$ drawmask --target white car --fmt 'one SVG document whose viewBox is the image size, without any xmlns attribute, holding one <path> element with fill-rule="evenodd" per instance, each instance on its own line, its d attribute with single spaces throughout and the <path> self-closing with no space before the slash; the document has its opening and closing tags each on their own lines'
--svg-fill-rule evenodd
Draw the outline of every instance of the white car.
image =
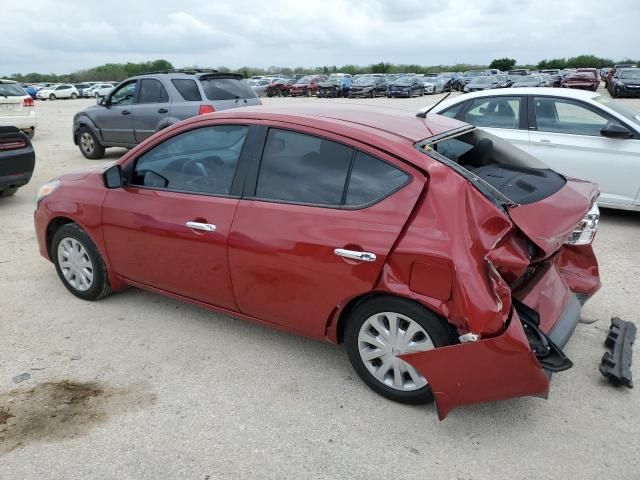
<svg viewBox="0 0 640 480">
<path fill-rule="evenodd" d="M 16 81 L 0 79 L 0 127 L 12 126 L 24 131 L 32 139 L 38 123 L 38 119 L 33 100 Z"/>
<path fill-rule="evenodd" d="M 69 99 L 67 98 L 75 99 L 80 96 L 79 92 L 75 86 L 68 84 L 61 84 L 59 85 L 55 85 L 48 87 L 42 89 L 37 92 L 36 98 L 44 100 Z"/>
<path fill-rule="evenodd" d="M 114 89 L 114 85 L 106 83 L 96 83 L 86 92 L 86 96 L 93 97 L 104 97 Z"/>
<path fill-rule="evenodd" d="M 542 87 L 480 91 L 450 98 L 432 108 L 429 112 L 455 118 L 479 127 L 510 142 L 538 158 L 555 170 L 569 177 L 585 179 L 597 183 L 602 191 L 598 204 L 604 207 L 640 211 L 640 112 L 625 104 L 593 92 L 574 89 L 546 88 Z"/>
</svg>

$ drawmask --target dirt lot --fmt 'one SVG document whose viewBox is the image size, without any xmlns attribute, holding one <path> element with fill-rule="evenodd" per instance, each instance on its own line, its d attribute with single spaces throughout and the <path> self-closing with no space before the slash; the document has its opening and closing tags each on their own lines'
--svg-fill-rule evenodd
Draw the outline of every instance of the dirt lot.
<svg viewBox="0 0 640 480">
<path fill-rule="evenodd" d="M 355 376 L 342 349 L 277 332 L 134 289 L 93 304 L 71 297 L 57 278 L 53 266 L 38 255 L 32 221 L 36 188 L 61 173 L 105 163 L 85 160 L 71 141 L 71 116 L 91 100 L 37 102 L 41 118 L 34 142 L 38 160 L 33 180 L 14 197 L 0 200 L 0 299 L 0 478 L 8 480 L 49 479 L 97 479 L 332 478 L 553 479 L 640 478 L 640 402 L 635 391 L 608 386 L 597 370 L 610 317 L 615 314 L 640 324 L 640 214 L 604 211 L 596 244 L 604 287 L 583 311 L 583 319 L 593 323 L 580 325 L 566 350 L 576 367 L 553 378 L 550 399 L 527 398 L 461 408 L 440 424 L 432 407 L 410 407 L 389 402 L 375 395 Z M 413 110 L 433 101 L 433 96 L 408 100 L 361 100 Z M 124 150 L 112 150 L 105 161 L 118 158 Z M 273 101 L 318 102 L 316 98 Z"/>
</svg>

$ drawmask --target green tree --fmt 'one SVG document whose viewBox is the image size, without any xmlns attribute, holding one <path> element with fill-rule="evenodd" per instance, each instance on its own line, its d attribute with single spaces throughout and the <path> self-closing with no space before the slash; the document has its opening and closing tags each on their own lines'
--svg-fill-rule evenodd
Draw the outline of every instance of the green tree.
<svg viewBox="0 0 640 480">
<path fill-rule="evenodd" d="M 504 58 L 494 59 L 489 66 L 490 69 L 498 69 L 502 71 L 508 71 L 513 69 L 516 64 L 516 60 L 511 58 L 506 57 Z"/>
</svg>

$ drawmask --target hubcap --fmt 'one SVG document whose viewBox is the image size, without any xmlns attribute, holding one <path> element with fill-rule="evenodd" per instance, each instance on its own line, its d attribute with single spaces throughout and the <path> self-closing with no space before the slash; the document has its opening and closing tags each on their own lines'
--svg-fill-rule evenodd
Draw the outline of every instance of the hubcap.
<svg viewBox="0 0 640 480">
<path fill-rule="evenodd" d="M 94 142 L 93 137 L 88 133 L 86 132 L 82 133 L 80 140 L 81 144 L 81 145 L 84 151 L 89 154 L 93 152 L 94 148 Z"/>
<path fill-rule="evenodd" d="M 90 258 L 83 245 L 73 238 L 67 237 L 60 242 L 57 250 L 58 264 L 66 281 L 75 289 L 81 291 L 86 291 L 92 287 L 94 269 Z"/>
<path fill-rule="evenodd" d="M 424 387 L 428 382 L 422 375 L 409 364 L 398 357 L 405 354 L 425 351 L 435 348 L 431 339 L 427 333 L 417 322 L 406 316 L 392 312 L 382 312 L 369 317 L 361 326 L 358 337 L 358 347 L 361 359 L 368 370 L 377 380 L 389 387 L 402 391 L 413 391 Z"/>
</svg>

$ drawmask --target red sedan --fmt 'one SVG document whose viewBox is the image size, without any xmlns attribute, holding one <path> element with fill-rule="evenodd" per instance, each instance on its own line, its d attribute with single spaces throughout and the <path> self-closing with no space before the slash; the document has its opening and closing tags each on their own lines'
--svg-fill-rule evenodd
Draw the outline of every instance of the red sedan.
<svg viewBox="0 0 640 480">
<path fill-rule="evenodd" d="M 354 369 L 373 390 L 391 399 L 408 403 L 435 401 L 441 418 L 458 405 L 528 395 L 547 396 L 550 374 L 572 366 L 562 351 L 579 320 L 581 304 L 599 289 L 598 267 L 591 246 L 598 222 L 596 185 L 562 177 L 522 151 L 487 133 L 452 119 L 431 114 L 424 118 L 399 110 L 359 106 L 299 105 L 295 107 L 251 107 L 195 117 L 163 130 L 127 153 L 114 165 L 91 172 L 64 175 L 41 188 L 34 220 L 41 254 L 53 262 L 63 285 L 77 297 L 94 301 L 133 285 L 255 322 L 332 343 L 344 343 Z"/>
</svg>

